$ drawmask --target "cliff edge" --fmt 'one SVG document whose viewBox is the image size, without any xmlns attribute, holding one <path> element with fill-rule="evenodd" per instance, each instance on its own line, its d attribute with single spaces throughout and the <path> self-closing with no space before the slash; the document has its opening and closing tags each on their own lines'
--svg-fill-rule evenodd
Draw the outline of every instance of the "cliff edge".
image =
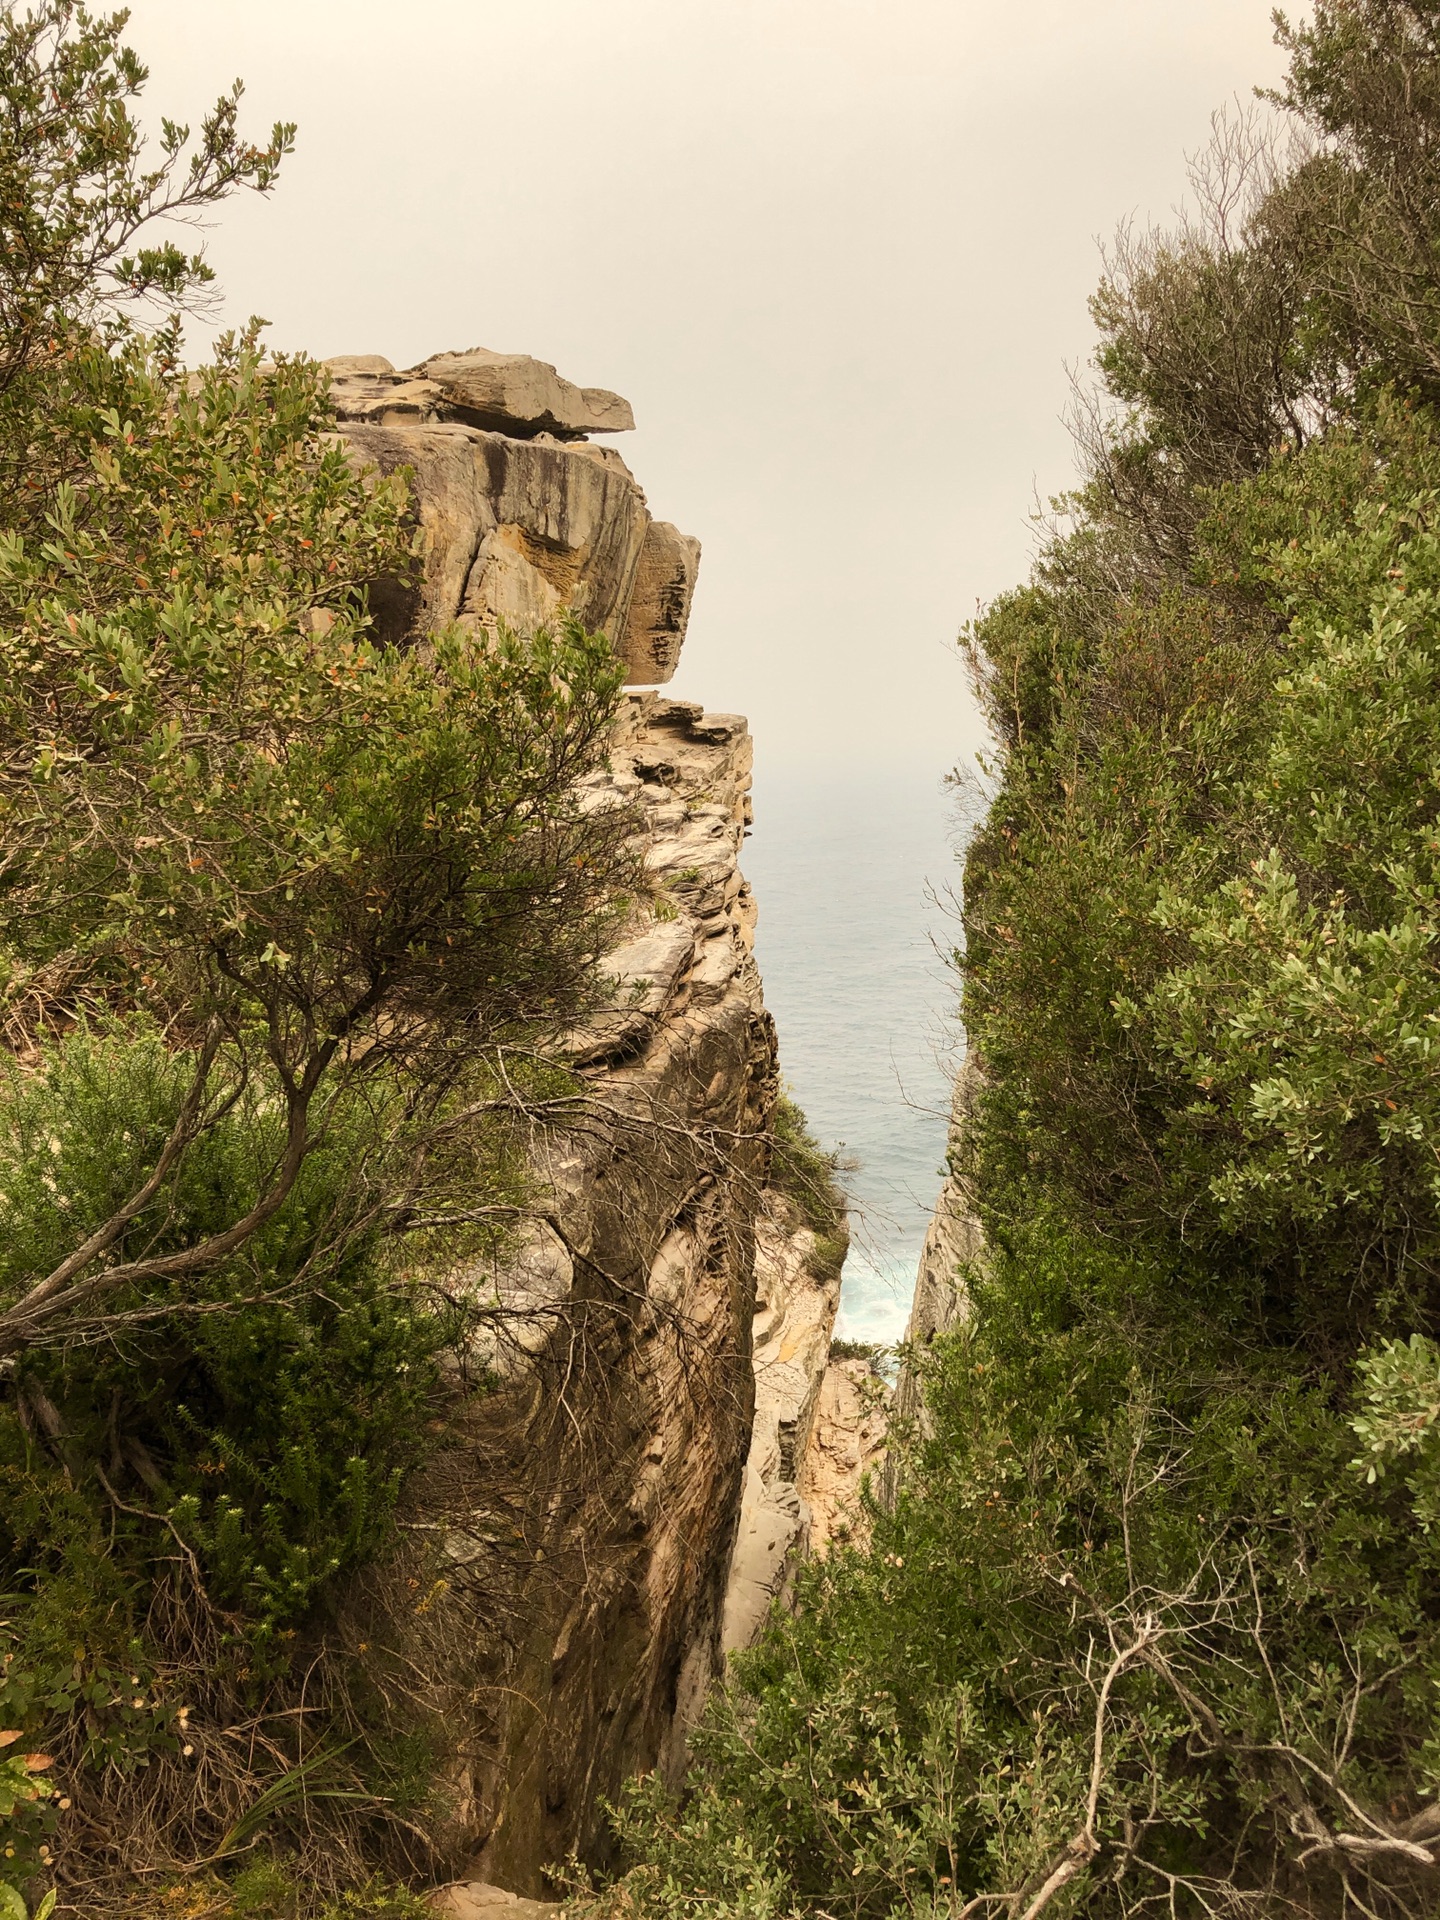
<svg viewBox="0 0 1440 1920">
<path fill-rule="evenodd" d="M 838 1299 L 838 1277 L 817 1283 L 807 1261 L 813 1239 L 767 1184 L 778 1083 L 776 1044 L 752 950 L 756 910 L 738 861 L 750 815 L 751 744 L 744 720 L 647 690 L 623 698 L 607 770 L 588 783 L 587 804 L 629 809 L 647 881 L 601 970 L 612 989 L 561 1049 L 581 1091 L 532 1118 L 527 1153 L 532 1202 L 525 1229 L 494 1264 L 457 1273 L 454 1285 L 484 1307 L 486 1334 L 455 1372 L 439 1452 L 408 1498 L 405 1555 L 354 1599 L 343 1629 L 357 1670 L 386 1697 L 405 1696 L 438 1743 L 449 1808 L 434 1840 L 439 1864 L 462 1880 L 538 1894 L 547 1863 L 604 1852 L 600 1805 L 634 1771 L 683 1765 L 685 1734 L 728 1647 L 751 1638 L 806 1531 L 796 1489 Z M 668 680 L 679 656 L 698 568 L 699 544 L 654 518 L 621 456 L 587 438 L 632 424 L 618 396 L 576 386 L 539 361 L 481 350 L 436 356 L 406 374 L 371 355 L 330 362 L 338 430 L 365 464 L 410 471 L 424 554 L 420 584 L 378 583 L 375 615 L 398 636 L 448 623 L 528 625 L 566 608 L 610 635 L 636 684 Z M 779 1547 L 747 1558 L 758 1528 Z"/>
</svg>

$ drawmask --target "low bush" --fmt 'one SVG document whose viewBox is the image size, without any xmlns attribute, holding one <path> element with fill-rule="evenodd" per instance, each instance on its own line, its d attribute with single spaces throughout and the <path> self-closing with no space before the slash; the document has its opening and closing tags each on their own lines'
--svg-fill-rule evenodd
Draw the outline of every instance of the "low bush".
<svg viewBox="0 0 1440 1920">
<path fill-rule="evenodd" d="M 356 1200 L 357 1128 L 337 1111 L 284 1208 L 180 1305 L 154 1282 L 117 1300 L 109 1339 L 27 1354 L 0 1415 L 0 1577 L 7 1596 L 0 1631 L 0 1722 L 52 1761 L 64 1798 L 19 1800 L 2 1824 L 15 1874 L 46 1865 L 52 1841 L 74 1873 L 84 1857 L 68 1842 L 78 1822 L 114 1824 L 119 1781 L 174 1773 L 171 1843 L 221 1840 L 240 1810 L 233 1798 L 264 1792 L 251 1763 L 225 1773 L 226 1728 L 251 1722 L 273 1772 L 293 1765 L 308 1743 L 278 1738 L 317 1650 L 316 1634 L 349 1576 L 389 1550 L 400 1484 L 432 1445 L 437 1361 L 461 1323 L 398 1265 L 395 1246 L 378 1232 L 346 1233 Z M 133 1019 L 77 1029 L 47 1054 L 44 1070 L 12 1071 L 4 1086 L 3 1273 L 43 1263 L 108 1212 L 127 1179 L 126 1154 L 142 1161 L 184 1095 L 185 1071 L 153 1027 Z M 242 1097 L 185 1160 L 160 1241 L 204 1231 L 274 1148 L 279 1116 Z M 339 1727 L 318 1700 L 309 1742 L 355 1742 L 357 1726 Z M 370 1140 L 374 1112 L 365 1113 L 358 1131 Z M 123 1821 L 107 1842 L 124 1851 Z"/>
<path fill-rule="evenodd" d="M 770 1184 L 794 1204 L 803 1223 L 816 1235 L 810 1263 L 816 1277 L 825 1281 L 839 1275 L 849 1247 L 848 1205 L 841 1179 L 840 1155 L 822 1148 L 810 1134 L 804 1113 L 788 1094 L 781 1094 L 773 1116 Z"/>
</svg>

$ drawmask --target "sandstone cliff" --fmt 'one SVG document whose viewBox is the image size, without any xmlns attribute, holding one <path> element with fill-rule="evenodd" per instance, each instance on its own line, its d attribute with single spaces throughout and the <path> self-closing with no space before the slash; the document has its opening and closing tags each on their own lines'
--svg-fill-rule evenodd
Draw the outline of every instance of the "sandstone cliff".
<svg viewBox="0 0 1440 1920">
<path fill-rule="evenodd" d="M 984 1239 L 972 1205 L 966 1180 L 960 1171 L 962 1143 L 978 1085 L 974 1068 L 967 1063 L 958 1072 L 953 1093 L 947 1160 L 948 1168 L 923 1245 L 906 1336 L 907 1342 L 924 1347 L 963 1318 L 967 1305 L 960 1268 L 981 1256 Z"/>
<path fill-rule="evenodd" d="M 801 1486 L 811 1451 L 816 1415 L 840 1293 L 840 1270 L 815 1271 L 816 1235 L 798 1221 L 784 1194 L 766 1192 L 756 1227 L 754 1350 L 755 1408 L 734 1553 L 725 1602 L 722 1639 L 727 1654 L 753 1643 L 775 1599 L 784 1594 L 795 1565 L 811 1546 L 811 1510 Z"/>
<path fill-rule="evenodd" d="M 718 1664 L 720 1618 L 750 1427 L 755 1218 L 762 1202 L 776 1048 L 749 945 L 753 914 L 736 858 L 743 831 L 750 744 L 742 723 L 648 695 L 633 700 L 612 760 L 611 790 L 641 804 L 664 916 L 638 910 L 632 938 L 609 960 L 622 992 L 571 1045 L 585 1080 L 584 1106 L 534 1130 L 531 1153 L 537 1216 L 519 1251 L 497 1269 L 465 1276 L 473 1297 L 503 1307 L 484 1358 L 490 1392 L 471 1392 L 458 1380 L 450 1440 L 416 1499 L 416 1566 L 386 1598 L 399 1666 L 418 1676 L 428 1716 L 452 1735 L 449 1859 L 516 1891 L 539 1891 L 542 1866 L 598 1843 L 597 1803 L 639 1768 L 678 1766 L 683 1735 Z M 408 1591 L 429 1602 L 423 1617 L 404 1605 Z"/>
<path fill-rule="evenodd" d="M 984 1239 L 963 1172 L 963 1142 L 978 1084 L 976 1068 L 967 1061 L 957 1073 L 952 1103 L 947 1160 L 948 1168 L 923 1245 L 905 1338 L 911 1356 L 902 1364 L 894 1392 L 892 1418 L 898 1423 L 923 1426 L 925 1418 L 923 1387 L 923 1351 L 939 1336 L 963 1321 L 969 1308 L 962 1269 L 983 1257 Z M 897 1491 L 896 1465 L 892 1455 L 885 1463 L 878 1482 L 881 1497 L 892 1502 Z"/>
<path fill-rule="evenodd" d="M 637 1769 L 679 1767 L 688 1727 L 727 1645 L 749 1638 L 805 1531 L 796 1489 L 839 1289 L 809 1273 L 810 1236 L 766 1184 L 777 1079 L 775 1038 L 751 950 L 755 911 L 738 862 L 749 813 L 751 746 L 744 721 L 644 691 L 626 697 L 607 772 L 591 781 L 590 804 L 631 808 L 652 891 L 635 902 L 622 942 L 603 964 L 615 992 L 564 1045 L 583 1091 L 533 1119 L 528 1150 L 533 1215 L 519 1243 L 496 1265 L 459 1274 L 455 1283 L 488 1309 L 488 1336 L 456 1373 L 442 1445 L 404 1516 L 411 1547 L 400 1565 L 355 1599 L 345 1630 L 363 1684 L 429 1727 L 450 1792 L 435 1863 L 468 1880 L 536 1894 L 545 1864 L 603 1846 L 598 1804 Z M 532 623 L 566 605 L 614 639 L 637 683 L 673 674 L 694 587 L 699 545 L 653 517 L 620 455 L 583 437 L 632 424 L 618 396 L 574 386 L 541 362 L 478 351 L 437 356 L 409 374 L 367 355 L 331 362 L 338 425 L 361 461 L 411 471 L 425 558 L 419 591 L 379 583 L 376 613 L 393 631 L 419 633 L 443 621 Z M 750 1540 L 759 1508 L 773 1566 L 730 1574 L 737 1529 Z"/>
<path fill-rule="evenodd" d="M 866 1476 L 883 1473 L 892 1397 L 886 1380 L 866 1358 L 829 1358 L 819 1385 L 810 1442 L 802 1467 L 799 1489 L 810 1515 L 808 1551 L 822 1558 L 834 1544 L 862 1545 L 868 1533 L 860 1499 Z"/>
<path fill-rule="evenodd" d="M 651 516 L 643 493 L 618 451 L 584 438 L 591 431 L 614 432 L 634 426 L 628 404 L 603 390 L 577 388 L 542 362 L 479 350 L 437 355 L 410 373 L 398 373 L 380 356 L 342 356 L 329 362 L 336 416 L 358 456 L 387 472 L 403 465 L 414 470 L 417 509 L 425 537 L 425 569 L 420 590 L 382 585 L 371 595 L 376 614 L 392 630 L 459 620 L 533 625 L 566 605 L 594 629 L 604 629 L 628 664 L 631 684 L 658 685 L 671 679 L 678 660 L 699 564 L 699 543 Z"/>
</svg>

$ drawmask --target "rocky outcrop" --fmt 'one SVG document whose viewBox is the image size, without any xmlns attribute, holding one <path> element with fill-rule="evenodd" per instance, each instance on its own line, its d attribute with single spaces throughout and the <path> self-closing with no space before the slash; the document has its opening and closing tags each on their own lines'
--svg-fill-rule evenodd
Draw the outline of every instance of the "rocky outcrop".
<svg viewBox="0 0 1440 1920">
<path fill-rule="evenodd" d="M 828 1359 L 818 1394 L 810 1443 L 802 1468 L 799 1489 L 810 1515 L 809 1552 L 822 1558 L 834 1544 L 863 1545 L 867 1528 L 860 1495 L 866 1476 L 882 1469 L 888 1432 L 890 1392 L 882 1375 L 864 1358 Z"/>
<path fill-rule="evenodd" d="M 630 597 L 624 636 L 624 648 L 633 681 L 660 685 L 672 678 L 688 618 L 700 559 L 699 542 L 665 522 L 650 521 L 645 532 Z"/>
<path fill-rule="evenodd" d="M 432 1863 L 455 1876 L 438 1909 L 470 1920 L 544 1891 L 548 1863 L 604 1854 L 600 1806 L 637 1770 L 679 1771 L 686 1735 L 726 1649 L 749 1642 L 808 1537 L 808 1513 L 799 1489 L 840 1288 L 791 1201 L 767 1188 L 777 1052 L 751 948 L 756 913 L 738 859 L 749 816 L 751 748 L 744 720 L 648 693 L 627 696 L 606 770 L 587 783 L 586 805 L 630 808 L 648 882 L 602 970 L 612 987 L 559 1049 L 579 1084 L 538 1105 L 528 1125 L 526 1225 L 497 1254 L 446 1279 L 480 1314 L 484 1330 L 455 1371 L 438 1456 L 408 1499 L 408 1553 L 352 1603 L 346 1649 L 367 1686 L 424 1727 L 445 1779 Z M 408 469 L 424 547 L 419 583 L 375 583 L 371 610 L 396 638 L 448 624 L 531 626 L 569 608 L 618 644 L 634 683 L 663 683 L 678 661 L 698 568 L 699 544 L 653 517 L 621 456 L 584 436 L 631 426 L 627 403 L 524 357 L 473 351 L 435 356 L 406 373 L 371 355 L 330 362 L 337 423 L 356 460 L 385 471 Z"/>
<path fill-rule="evenodd" d="M 722 1642 L 726 1654 L 752 1644 L 775 1601 L 785 1593 L 795 1566 L 811 1547 L 811 1514 L 799 1485 L 808 1455 L 840 1292 L 839 1265 L 816 1271 L 817 1235 L 799 1222 L 793 1204 L 781 1193 L 766 1191 L 756 1226 L 756 1297 L 753 1327 L 755 1408 L 735 1546 L 724 1607 Z"/>
<path fill-rule="evenodd" d="M 480 1882 L 457 1882 L 437 1890 L 428 1901 L 432 1910 L 444 1920 L 550 1920 L 561 1911 L 558 1903 L 519 1897 L 492 1884 Z"/>
<path fill-rule="evenodd" d="M 962 1275 L 963 1267 L 981 1257 L 984 1239 L 962 1171 L 962 1145 L 980 1083 L 974 1067 L 966 1062 L 957 1075 L 953 1094 L 947 1162 L 948 1168 L 924 1242 L 906 1335 L 907 1344 L 923 1348 L 963 1319 L 968 1307 Z"/>
<path fill-rule="evenodd" d="M 408 372 L 399 372 L 380 355 L 339 355 L 327 360 L 337 412 L 343 418 L 378 424 L 455 420 L 520 439 L 545 433 L 564 439 L 583 439 L 590 433 L 634 430 L 634 417 L 628 401 L 605 389 L 583 389 L 558 374 L 554 366 L 527 356 L 477 348 L 435 355 Z"/>
<path fill-rule="evenodd" d="M 735 1555 L 725 1612 L 724 1642 L 727 1653 L 754 1641 L 775 1599 L 784 1597 L 800 1559 L 823 1556 L 837 1545 L 863 1545 L 868 1531 L 862 1496 L 868 1476 L 880 1500 L 894 1499 L 899 1465 L 888 1447 L 893 1423 L 911 1432 L 925 1423 L 921 1355 L 936 1337 L 962 1322 L 968 1308 L 963 1270 L 983 1255 L 983 1233 L 970 1205 L 960 1150 L 979 1082 L 973 1069 L 965 1066 L 958 1076 L 953 1096 L 948 1172 L 925 1238 L 905 1339 L 906 1354 L 893 1385 L 881 1360 L 832 1354 L 829 1348 L 840 1287 L 796 1284 L 805 1267 L 804 1244 L 763 1218 L 757 1229 L 756 1412 Z"/>
<path fill-rule="evenodd" d="M 356 458 L 385 472 L 409 469 L 425 549 L 420 582 L 381 581 L 371 587 L 372 610 L 391 638 L 450 623 L 534 625 L 567 608 L 611 639 L 633 685 L 662 685 L 675 673 L 698 572 L 699 543 L 651 516 L 643 492 L 619 453 L 583 436 L 633 426 L 629 404 L 602 389 L 581 389 L 538 360 L 477 350 L 435 356 L 409 372 L 398 372 L 379 356 L 345 355 L 329 361 L 336 421 Z"/>
<path fill-rule="evenodd" d="M 559 375 L 554 367 L 525 355 L 503 354 L 480 348 L 434 355 L 416 371 L 435 383 L 470 423 L 502 432 L 552 433 L 563 438 L 582 437 L 590 433 L 634 430 L 634 416 L 628 402 L 610 390 L 581 388 Z"/>
<path fill-rule="evenodd" d="M 937 1337 L 963 1322 L 969 1307 L 963 1270 L 984 1257 L 984 1239 L 964 1173 L 964 1139 L 980 1084 L 976 1067 L 968 1061 L 961 1066 L 954 1086 L 947 1156 L 948 1168 L 923 1245 L 905 1340 L 908 1353 L 901 1366 L 893 1398 L 893 1420 L 913 1430 L 924 1430 L 923 1352 Z M 892 1503 L 898 1491 L 898 1462 L 893 1454 L 886 1458 L 878 1478 L 880 1497 Z"/>
<path fill-rule="evenodd" d="M 737 862 L 748 816 L 750 741 L 743 721 L 647 693 L 628 697 L 608 770 L 590 782 L 591 803 L 636 808 L 653 894 L 635 905 L 626 938 L 605 964 L 618 990 L 564 1045 L 582 1087 L 534 1117 L 530 1138 L 531 1217 L 519 1243 L 452 1280 L 484 1312 L 486 1331 L 455 1378 L 444 1446 L 409 1501 L 410 1554 L 355 1606 L 348 1630 L 356 1664 L 380 1694 L 409 1697 L 443 1756 L 448 1807 L 438 1834 L 441 1863 L 464 1880 L 537 1895 L 545 1864 L 604 1848 L 599 1803 L 639 1769 L 679 1769 L 687 1729 L 720 1662 L 722 1613 L 755 1402 L 751 1356 L 758 1240 L 772 1236 L 773 1204 L 764 1198 L 776 1077 L 775 1040 L 751 950 L 755 911 Z"/>
</svg>

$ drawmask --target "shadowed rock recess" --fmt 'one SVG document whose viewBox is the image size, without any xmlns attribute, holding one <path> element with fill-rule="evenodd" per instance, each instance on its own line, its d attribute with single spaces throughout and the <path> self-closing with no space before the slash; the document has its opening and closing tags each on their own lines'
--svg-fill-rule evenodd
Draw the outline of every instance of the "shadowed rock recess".
<svg viewBox="0 0 1440 1920">
<path fill-rule="evenodd" d="M 724 1655 L 753 1636 L 809 1531 L 799 1490 L 839 1289 L 809 1273 L 814 1237 L 767 1182 L 778 1080 L 776 1040 L 752 952 L 755 908 L 738 860 L 750 813 L 751 744 L 744 720 L 641 690 L 623 700 L 608 770 L 590 781 L 592 804 L 632 806 L 655 896 L 637 907 L 605 969 L 618 985 L 612 1001 L 565 1042 L 584 1083 L 583 1110 L 531 1135 L 537 1218 L 502 1265 L 461 1275 L 466 1288 L 503 1309 L 487 1348 L 455 1383 L 445 1443 L 408 1501 L 404 1561 L 354 1600 L 346 1627 L 357 1663 L 383 1692 L 410 1697 L 444 1733 L 450 1823 L 442 1841 L 457 1881 L 440 1905 L 457 1914 L 543 1891 L 545 1864 L 604 1850 L 599 1803 L 637 1769 L 681 1767 L 686 1732 Z M 425 552 L 421 592 L 379 587 L 379 616 L 403 633 L 448 621 L 533 623 L 567 606 L 618 642 L 634 684 L 666 681 L 675 669 L 698 568 L 699 544 L 655 519 L 620 455 L 582 436 L 631 426 L 628 404 L 525 357 L 477 351 L 438 355 L 406 374 L 369 355 L 331 361 L 338 429 L 367 463 L 411 469 Z M 766 1545 L 731 1571 L 737 1537 L 752 1546 L 761 1532 Z M 758 1260 L 764 1316 L 754 1363 Z"/>
</svg>

